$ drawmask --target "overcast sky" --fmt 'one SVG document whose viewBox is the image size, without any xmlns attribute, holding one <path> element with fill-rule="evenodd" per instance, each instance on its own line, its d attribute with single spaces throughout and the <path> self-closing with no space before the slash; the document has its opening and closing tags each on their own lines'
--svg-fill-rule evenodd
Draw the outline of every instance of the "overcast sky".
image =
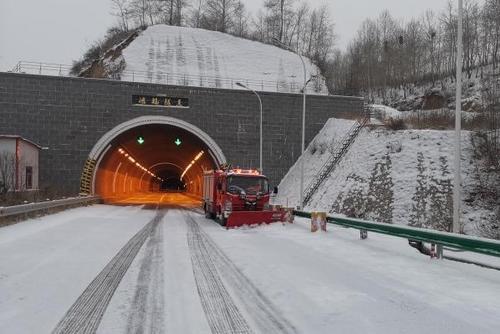
<svg viewBox="0 0 500 334">
<path fill-rule="evenodd" d="M 12 69 L 19 60 L 25 60 L 69 64 L 75 59 L 79 59 L 83 53 L 93 41 L 103 36 L 107 28 L 113 24 L 116 19 L 110 15 L 111 5 L 109 0 L 0 0 L 0 71 Z M 396 17 L 405 19 L 420 15 L 429 7 L 439 11 L 444 8 L 448 0 L 307 0 L 311 5 L 318 6 L 325 3 L 329 6 L 332 18 L 335 23 L 335 30 L 338 37 L 337 46 L 343 49 L 354 35 L 361 22 L 367 17 L 376 17 L 382 10 L 387 9 Z M 261 7 L 264 0 L 242 0 L 253 14 Z"/>
</svg>

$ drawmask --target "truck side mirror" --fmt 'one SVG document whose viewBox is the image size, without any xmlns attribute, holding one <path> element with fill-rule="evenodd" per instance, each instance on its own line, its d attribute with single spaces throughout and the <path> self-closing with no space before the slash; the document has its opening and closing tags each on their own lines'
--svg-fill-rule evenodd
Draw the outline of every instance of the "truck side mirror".
<svg viewBox="0 0 500 334">
<path fill-rule="evenodd" d="M 278 186 L 275 186 L 273 190 L 274 195 L 275 194 L 278 194 Z"/>
</svg>

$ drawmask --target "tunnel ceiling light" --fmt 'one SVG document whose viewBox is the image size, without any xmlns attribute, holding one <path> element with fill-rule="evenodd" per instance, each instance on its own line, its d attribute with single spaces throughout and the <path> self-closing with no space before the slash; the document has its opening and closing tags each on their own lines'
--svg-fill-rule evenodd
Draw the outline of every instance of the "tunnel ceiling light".
<svg viewBox="0 0 500 334">
<path fill-rule="evenodd" d="M 199 152 L 198 155 L 193 159 L 196 161 L 203 155 L 204 151 Z"/>
<path fill-rule="evenodd" d="M 195 163 L 204 153 L 204 151 L 200 151 L 190 163 L 185 169 L 182 174 L 180 178 L 181 182 L 186 173 Z"/>
<path fill-rule="evenodd" d="M 164 180 L 153 173 L 143 166 L 137 161 L 129 154 L 122 148 L 118 148 L 118 150 L 117 150 L 120 154 L 125 156 L 128 160 L 138 168 L 142 170 L 146 173 L 160 181 L 163 182 Z"/>
</svg>

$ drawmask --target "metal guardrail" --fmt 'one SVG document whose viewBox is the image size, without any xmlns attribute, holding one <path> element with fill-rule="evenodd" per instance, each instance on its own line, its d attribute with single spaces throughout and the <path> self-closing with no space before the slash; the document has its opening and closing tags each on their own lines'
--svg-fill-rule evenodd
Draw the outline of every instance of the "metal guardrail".
<svg viewBox="0 0 500 334">
<path fill-rule="evenodd" d="M 96 196 L 87 196 L 85 197 L 79 197 L 71 198 L 49 201 L 32 203 L 5 207 L 0 207 L 0 218 L 5 217 L 30 213 L 43 210 L 56 208 L 64 206 L 86 204 L 95 201 L 100 198 Z"/>
<path fill-rule="evenodd" d="M 259 91 L 267 91 L 287 93 L 300 93 L 302 88 L 302 83 L 293 81 L 289 82 L 258 80 L 239 78 L 232 78 L 213 76 L 206 76 L 158 72 L 138 71 L 123 70 L 119 74 L 111 75 L 106 79 L 148 83 L 201 87 L 235 89 L 243 89 L 236 85 L 237 82 L 243 83 L 250 88 Z M 56 76 L 71 76 L 70 73 L 72 66 L 65 64 L 47 63 L 27 61 L 19 61 L 15 67 L 10 71 L 14 73 L 32 74 Z M 318 94 L 314 89 L 316 85 L 311 84 L 306 88 L 306 92 L 311 95 Z M 325 90 L 324 83 L 320 83 Z"/>
<path fill-rule="evenodd" d="M 469 236 L 420 228 L 389 224 L 370 222 L 358 219 L 328 215 L 327 222 L 336 225 L 379 233 L 407 239 L 431 243 L 444 246 L 456 248 L 462 250 L 493 256 L 500 257 L 500 241 L 489 239 Z M 294 215 L 306 218 L 311 218 L 311 213 L 307 212 L 294 210 Z"/>
</svg>

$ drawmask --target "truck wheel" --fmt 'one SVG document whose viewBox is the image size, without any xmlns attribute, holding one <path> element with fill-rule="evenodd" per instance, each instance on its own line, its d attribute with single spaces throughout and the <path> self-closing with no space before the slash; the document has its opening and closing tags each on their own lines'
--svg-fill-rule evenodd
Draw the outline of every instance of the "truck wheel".
<svg viewBox="0 0 500 334">
<path fill-rule="evenodd" d="M 215 214 L 211 212 L 208 210 L 206 205 L 204 205 L 204 209 L 205 217 L 209 219 L 213 219 L 215 218 Z"/>
<path fill-rule="evenodd" d="M 227 224 L 227 218 L 226 218 L 222 216 L 221 217 L 220 222 L 221 226 L 225 227 Z"/>
</svg>

